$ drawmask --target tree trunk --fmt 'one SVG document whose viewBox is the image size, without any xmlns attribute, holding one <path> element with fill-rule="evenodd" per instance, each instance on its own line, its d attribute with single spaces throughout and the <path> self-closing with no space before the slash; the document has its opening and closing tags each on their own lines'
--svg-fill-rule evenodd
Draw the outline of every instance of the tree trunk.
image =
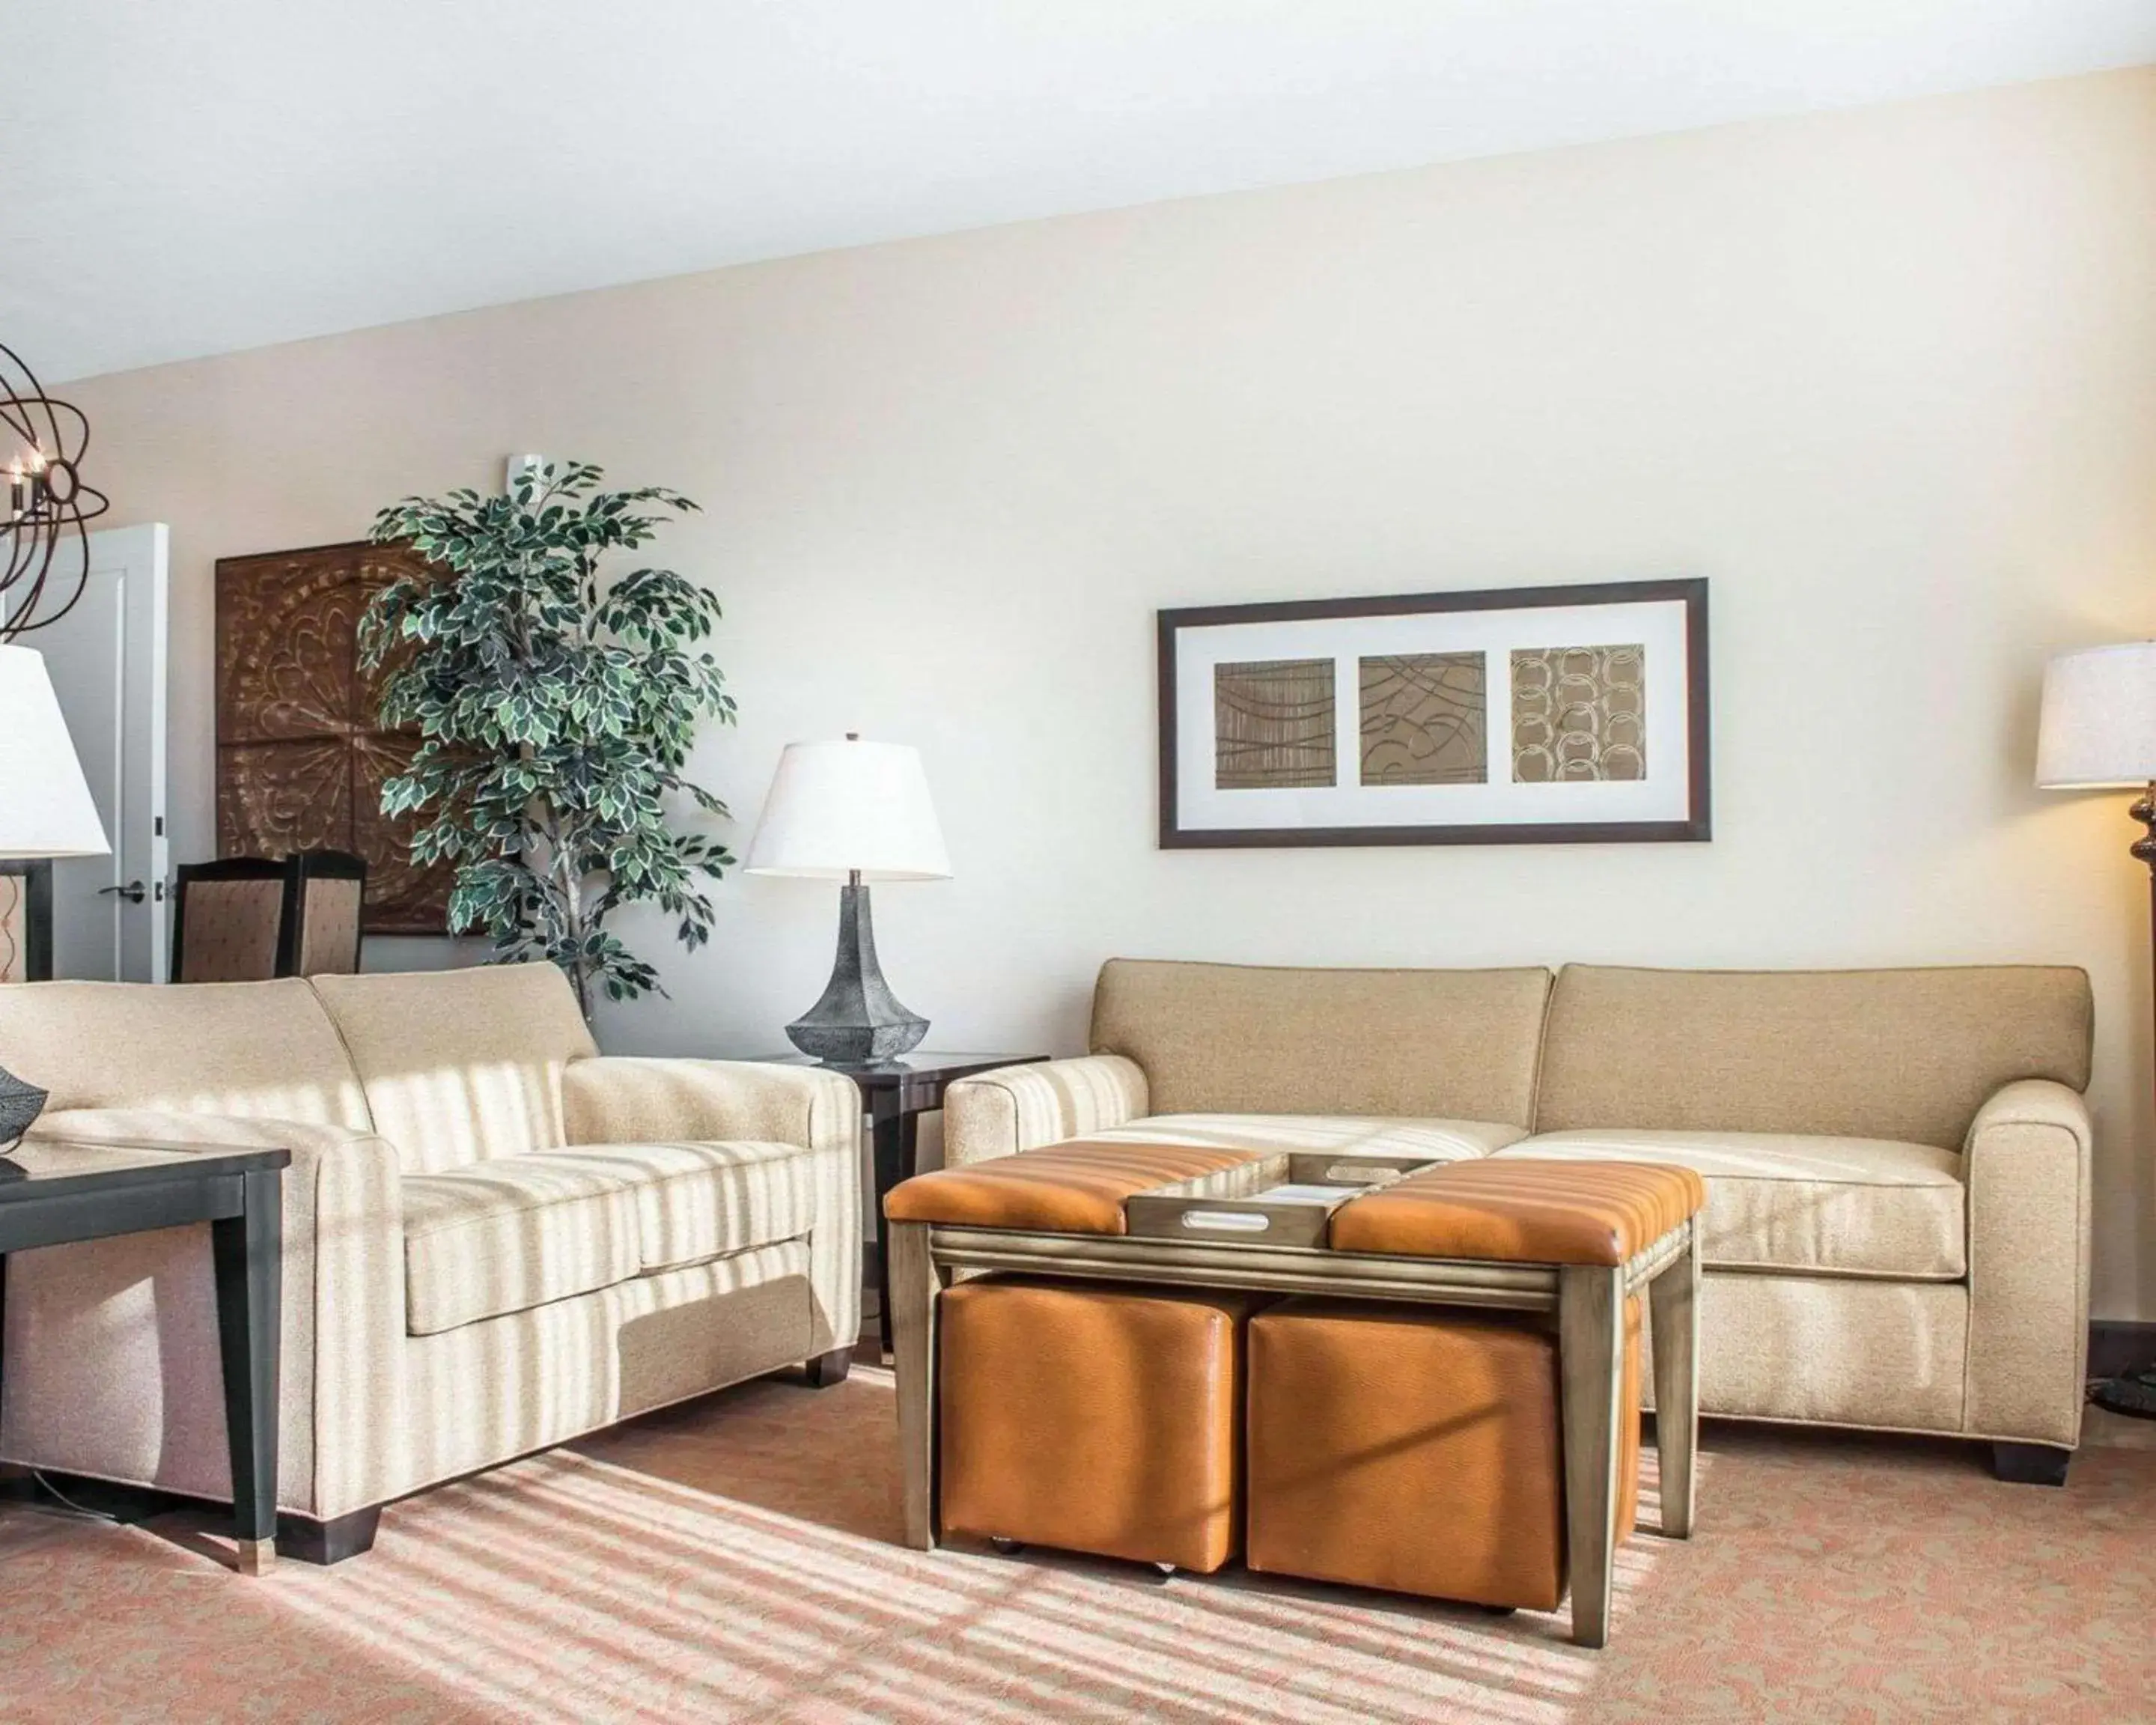
<svg viewBox="0 0 2156 1725">
<path fill-rule="evenodd" d="M 567 911 L 567 923 L 576 952 L 570 976 L 582 1014 L 588 1024 L 593 1008 L 589 965 L 584 952 L 584 943 L 591 931 L 587 927 L 581 880 L 572 845 L 557 847 L 556 866 L 561 877 Z"/>
</svg>

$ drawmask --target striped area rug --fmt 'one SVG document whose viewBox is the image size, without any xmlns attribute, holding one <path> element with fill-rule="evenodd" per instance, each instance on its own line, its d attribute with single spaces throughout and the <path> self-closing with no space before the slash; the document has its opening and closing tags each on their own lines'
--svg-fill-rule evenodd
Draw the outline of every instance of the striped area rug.
<svg viewBox="0 0 2156 1725">
<path fill-rule="evenodd" d="M 844 1385 L 819 1394 L 778 1379 L 747 1385 L 393 1507 L 373 1554 L 326 1572 L 287 1563 L 259 1582 L 227 1572 L 213 1524 L 188 1514 L 129 1529 L 0 1509 L 0 1718 L 79 1725 L 139 1720 L 881 1722 L 1237 1722 L 1237 1725 L 1422 1725 L 1432 1721 L 1694 1725 L 1710 1721 L 2112 1721 L 2152 1717 L 2147 1647 L 2156 1615 L 2156 1451 L 2085 1448 L 2065 1491 L 1994 1483 L 1973 1447 L 1709 1427 L 1697 1538 L 1684 1545 L 1639 1534 L 1623 1549 L 1613 1644 L 1599 1655 L 1571 1647 L 1562 1615 L 1495 1619 L 1461 1609 L 1240 1574 L 1163 1582 L 1130 1565 L 968 1548 L 924 1556 L 899 1548 L 889 1373 L 860 1367 Z"/>
</svg>

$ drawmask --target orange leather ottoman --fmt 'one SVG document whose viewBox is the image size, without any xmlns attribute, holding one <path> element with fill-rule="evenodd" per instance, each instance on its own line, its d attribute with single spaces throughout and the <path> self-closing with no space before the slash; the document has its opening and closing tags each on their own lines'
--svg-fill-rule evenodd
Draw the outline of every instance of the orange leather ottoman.
<svg viewBox="0 0 2156 1725">
<path fill-rule="evenodd" d="M 953 1286 L 941 1298 L 938 1410 L 942 1515 L 944 1529 L 1209 1573 L 1235 1555 L 1240 1535 L 1244 1322 L 1250 1296 L 1204 1291 L 1088 1286 L 1032 1280 L 982 1278 Z"/>
<path fill-rule="evenodd" d="M 1565 1594 L 1568 1563 L 1558 1353 L 1554 1326 L 1532 1316 L 1298 1298 L 1263 1311 L 1250 1322 L 1246 1563 L 1255 1569 L 1503 1607 L 1553 1609 Z M 1635 1525 L 1640 1421 L 1635 1410 L 1624 1420 L 1616 1535 L 1621 1539 Z M 1638 1409 L 1640 1307 L 1626 1302 L 1624 1407 Z"/>
</svg>

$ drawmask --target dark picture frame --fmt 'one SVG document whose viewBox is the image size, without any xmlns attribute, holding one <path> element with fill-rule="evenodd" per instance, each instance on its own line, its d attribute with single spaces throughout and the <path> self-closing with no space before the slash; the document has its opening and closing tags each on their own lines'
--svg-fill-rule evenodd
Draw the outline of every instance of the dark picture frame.
<svg viewBox="0 0 2156 1725">
<path fill-rule="evenodd" d="M 1707 842 L 1712 838 L 1708 583 L 1703 577 L 1173 608 L 1158 612 L 1159 845 L 1163 849 L 1580 843 Z M 1445 613 L 1501 612 L 1645 604 L 1681 605 L 1683 624 L 1684 811 L 1680 818 L 1460 822 L 1426 821 L 1321 825 L 1198 825 L 1185 820 L 1179 775 L 1178 646 L 1185 632 L 1241 625 L 1405 617 Z"/>
</svg>

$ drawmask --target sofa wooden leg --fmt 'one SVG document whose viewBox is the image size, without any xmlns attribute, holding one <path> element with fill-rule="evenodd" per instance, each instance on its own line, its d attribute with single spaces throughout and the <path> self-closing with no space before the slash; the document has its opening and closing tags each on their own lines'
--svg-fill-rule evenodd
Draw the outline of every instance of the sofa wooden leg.
<svg viewBox="0 0 2156 1725">
<path fill-rule="evenodd" d="M 288 1513 L 279 1515 L 277 1538 L 279 1553 L 300 1562 L 327 1566 L 368 1552 L 375 1542 L 382 1510 L 378 1504 L 326 1521 Z"/>
<path fill-rule="evenodd" d="M 808 1383 L 811 1387 L 820 1389 L 831 1387 L 845 1380 L 850 1371 L 851 1350 L 841 1347 L 807 1360 L 804 1368 Z"/>
<path fill-rule="evenodd" d="M 2051 1445 L 2001 1441 L 1992 1444 L 1994 1471 L 1997 1479 L 2009 1483 L 2061 1486 L 2066 1485 L 2072 1450 Z"/>
</svg>

